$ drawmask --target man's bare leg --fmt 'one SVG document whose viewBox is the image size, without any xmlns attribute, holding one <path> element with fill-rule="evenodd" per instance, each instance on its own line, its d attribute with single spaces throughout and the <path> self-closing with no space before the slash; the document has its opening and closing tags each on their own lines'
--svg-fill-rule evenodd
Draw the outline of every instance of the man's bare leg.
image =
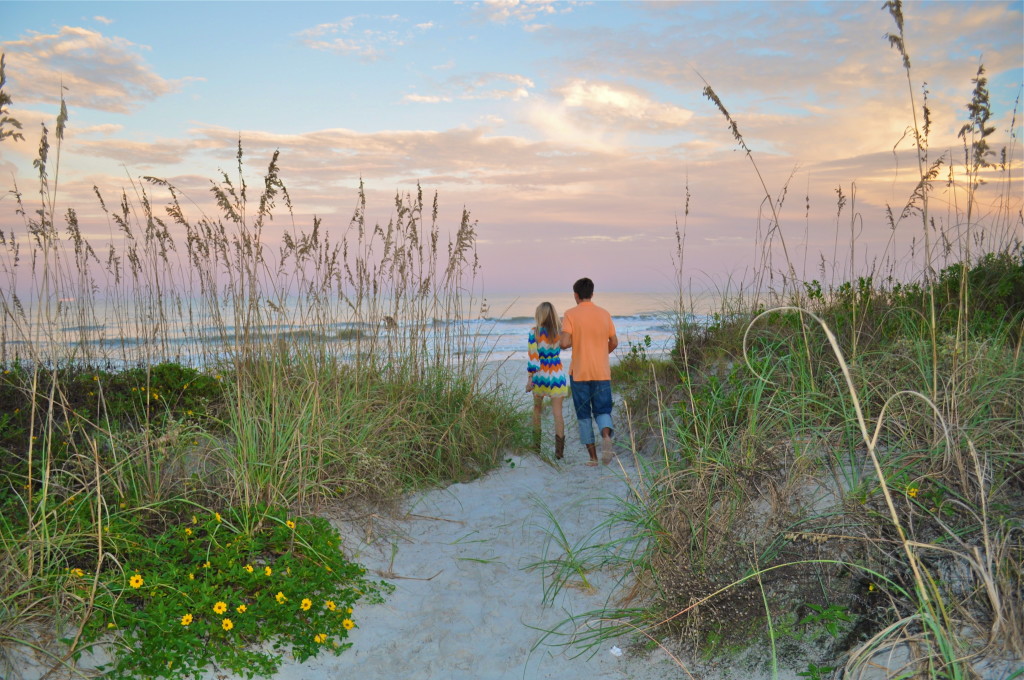
<svg viewBox="0 0 1024 680">
<path fill-rule="evenodd" d="M 608 465 L 614 456 L 613 442 L 612 441 L 610 428 L 602 428 L 601 432 L 602 440 L 602 452 L 601 463 L 604 465 Z"/>
</svg>

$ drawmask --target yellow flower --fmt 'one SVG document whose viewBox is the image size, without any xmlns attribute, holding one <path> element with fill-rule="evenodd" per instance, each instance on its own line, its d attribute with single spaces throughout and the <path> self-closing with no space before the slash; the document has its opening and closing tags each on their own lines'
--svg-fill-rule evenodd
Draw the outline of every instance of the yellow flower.
<svg viewBox="0 0 1024 680">
<path fill-rule="evenodd" d="M 141 587 L 144 583 L 143 577 L 139 574 L 135 574 L 130 578 L 129 583 L 131 587 L 137 589 Z"/>
<path fill-rule="evenodd" d="M 222 601 L 217 601 L 212 608 L 215 614 L 223 614 L 227 609 L 227 604 Z"/>
<path fill-rule="evenodd" d="M 326 634 L 322 633 L 319 633 L 314 636 L 314 641 L 319 644 L 326 642 L 327 638 Z"/>
<path fill-rule="evenodd" d="M 99 377 L 95 375 L 94 375 L 92 379 L 97 382 L 99 381 Z"/>
<path fill-rule="evenodd" d="M 70 570 L 70 572 L 71 576 L 75 577 L 80 578 L 84 576 L 84 572 L 82 569 L 78 568 L 74 568 Z"/>
<path fill-rule="evenodd" d="M 240 614 L 245 613 L 247 610 L 247 606 L 244 604 L 240 604 L 236 609 L 236 611 Z"/>
<path fill-rule="evenodd" d="M 329 566 L 325 566 L 326 571 L 330 573 L 331 572 L 333 571 L 331 567 Z"/>
<path fill-rule="evenodd" d="M 194 580 L 195 578 L 195 577 L 193 573 L 189 573 L 188 578 L 189 576 L 189 580 Z"/>
<path fill-rule="evenodd" d="M 916 487 L 910 487 L 907 491 L 908 496 L 912 498 L 916 497 L 918 493 L 918 488 Z"/>
<path fill-rule="evenodd" d="M 869 592 L 876 590 L 876 587 L 874 583 L 869 583 L 869 584 L 868 588 Z"/>
<path fill-rule="evenodd" d="M 335 602 L 331 600 L 327 600 L 325 603 L 325 607 L 331 611 L 335 611 L 336 610 L 336 606 Z"/>
<path fill-rule="evenodd" d="M 107 624 L 107 628 L 109 629 L 113 629 L 116 628 L 116 624 L 112 622 L 111 622 Z"/>
<path fill-rule="evenodd" d="M 251 565 L 247 564 L 242 568 L 249 573 L 253 573 L 254 569 Z"/>
<path fill-rule="evenodd" d="M 303 598 L 301 602 L 300 606 L 303 611 L 308 611 L 312 605 L 312 601 L 308 598 Z"/>
<path fill-rule="evenodd" d="M 202 566 L 204 568 L 209 568 L 211 567 L 211 563 L 210 561 L 206 561 Z"/>
<path fill-rule="evenodd" d="M 288 598 L 282 593 L 284 592 L 279 591 L 275 596 L 275 598 L 279 604 L 283 604 Z"/>
<path fill-rule="evenodd" d="M 185 531 L 185 535 L 187 536 L 191 536 L 193 532 L 192 532 L 191 528 L 186 528 Z"/>
<path fill-rule="evenodd" d="M 221 513 L 215 512 L 214 515 L 215 520 L 219 523 L 222 522 L 222 518 L 220 514 Z"/>
<path fill-rule="evenodd" d="M 273 572 L 272 568 L 269 566 L 265 566 L 264 570 L 264 574 L 267 576 L 271 576 Z"/>
<path fill-rule="evenodd" d="M 346 613 L 350 615 L 354 612 L 353 611 L 352 607 L 348 607 L 347 609 L 346 607 Z"/>
<path fill-rule="evenodd" d="M 351 630 L 354 626 L 354 623 L 351 619 L 347 618 L 345 619 L 344 619 L 342 623 L 343 627 L 347 630 Z"/>
<path fill-rule="evenodd" d="M 233 627 L 233 622 L 229 619 L 226 618 L 222 620 L 222 628 L 226 631 L 230 631 Z"/>
<path fill-rule="evenodd" d="M 181 617 L 180 622 L 182 626 L 188 626 L 192 623 L 193 619 L 192 614 L 188 613 Z"/>
<path fill-rule="evenodd" d="M 290 529 L 294 530 L 296 528 L 296 524 L 295 522 L 291 520 L 287 520 L 286 522 L 286 526 Z"/>
<path fill-rule="evenodd" d="M 197 524 L 197 517 L 194 515 L 192 515 L 191 520 L 192 524 Z"/>
</svg>

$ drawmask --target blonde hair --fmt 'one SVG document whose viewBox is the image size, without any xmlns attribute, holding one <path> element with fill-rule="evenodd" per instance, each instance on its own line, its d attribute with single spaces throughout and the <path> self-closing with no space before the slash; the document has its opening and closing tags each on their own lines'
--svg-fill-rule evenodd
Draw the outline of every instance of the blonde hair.
<svg viewBox="0 0 1024 680">
<path fill-rule="evenodd" d="M 560 334 L 561 328 L 559 318 L 557 312 L 554 307 L 550 302 L 545 301 L 539 304 L 535 312 L 536 332 L 539 337 L 542 330 L 549 340 L 556 340 Z"/>
</svg>

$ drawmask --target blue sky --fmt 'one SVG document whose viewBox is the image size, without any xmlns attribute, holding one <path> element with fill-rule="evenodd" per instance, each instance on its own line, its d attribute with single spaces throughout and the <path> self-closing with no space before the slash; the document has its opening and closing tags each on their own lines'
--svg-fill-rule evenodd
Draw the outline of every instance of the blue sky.
<svg viewBox="0 0 1024 680">
<path fill-rule="evenodd" d="M 173 180 L 200 202 L 220 169 L 231 171 L 240 136 L 253 183 L 276 148 L 301 226 L 317 215 L 339 235 L 347 227 L 360 177 L 366 183 L 371 219 L 388 221 L 395 191 L 438 192 L 443 225 L 454 231 L 464 206 L 477 221 L 484 287 L 496 293 L 560 290 L 584 274 L 618 290 L 671 290 L 676 221 L 686 228 L 685 277 L 697 286 L 744 278 L 758 262 L 757 241 L 764 189 L 713 105 L 702 96 L 703 76 L 734 115 L 775 201 L 785 193 L 780 220 L 798 272 L 817 277 L 819 260 L 834 261 L 854 210 L 859 214 L 855 269 L 862 272 L 892 253 L 904 259 L 920 228 L 906 223 L 893 233 L 885 220 L 886 205 L 900 210 L 912 189 L 916 167 L 904 132 L 913 121 L 909 97 L 928 88 L 933 156 L 962 160 L 961 126 L 979 62 L 986 67 L 997 130 L 992 146 L 1016 151 L 1014 173 L 1020 178 L 1020 114 L 1010 137 L 1011 118 L 1024 81 L 1024 5 L 1020 2 L 912 2 L 904 5 L 911 84 L 884 36 L 896 28 L 881 2 L 505 2 L 0 2 L 0 48 L 6 55 L 11 113 L 25 125 L 26 141 L 0 145 L 0 178 L 30 188 L 40 122 L 53 123 L 62 82 L 71 117 L 62 157 L 60 200 L 85 216 L 97 212 L 92 186 L 116 196 L 132 176 L 155 175 Z M 1022 184 L 993 173 L 980 198 L 997 231 L 1018 232 Z M 940 220 L 956 222 L 957 193 L 949 189 L 934 194 Z M 857 201 L 837 216 L 836 187 Z M 0 222 L 15 220 L 11 201 L 1 201 Z"/>
</svg>

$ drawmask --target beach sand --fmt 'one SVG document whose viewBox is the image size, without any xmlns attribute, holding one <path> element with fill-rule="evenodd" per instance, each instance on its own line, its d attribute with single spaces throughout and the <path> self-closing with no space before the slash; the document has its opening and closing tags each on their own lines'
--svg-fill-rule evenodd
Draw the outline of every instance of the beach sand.
<svg viewBox="0 0 1024 680">
<path fill-rule="evenodd" d="M 348 638 L 354 645 L 339 656 L 326 653 L 300 664 L 285 654 L 278 680 L 331 680 L 342 677 L 363 680 L 664 680 L 683 678 L 705 680 L 766 680 L 774 676 L 761 659 L 751 664 L 738 657 L 733 663 L 698 662 L 689 657 L 678 663 L 661 649 L 648 651 L 634 644 L 639 636 L 612 637 L 588 649 L 569 645 L 574 631 L 587 630 L 589 612 L 615 605 L 633 583 L 625 564 L 601 567 L 602 554 L 584 549 L 629 536 L 629 527 L 607 521 L 636 488 L 643 461 L 620 445 L 615 459 L 606 467 L 585 467 L 586 453 L 571 432 L 564 461 L 555 465 L 532 455 L 507 454 L 499 467 L 476 480 L 413 494 L 392 508 L 342 508 L 328 514 L 343 536 L 345 553 L 367 568 L 370 577 L 396 586 L 383 604 L 357 604 L 352 617 L 357 625 Z M 906 648 L 876 655 L 864 671 L 850 676 L 859 680 L 879 680 L 895 676 L 908 659 Z M 68 677 L 65 671 L 47 675 L 48 667 L 26 651 L 18 654 L 6 680 L 36 680 Z M 535 565 L 567 557 L 566 547 L 579 559 L 590 587 L 585 587 L 579 574 L 572 573 L 563 588 L 551 592 L 553 568 Z M 1009 678 L 1006 662 L 981 668 L 984 678 Z M 239 676 L 210 667 L 203 680 L 241 680 Z M 798 669 L 778 668 L 776 679 L 799 680 Z M 83 669 L 106 659 L 85 657 Z M 565 635 L 546 636 L 546 631 L 557 630 Z"/>
<path fill-rule="evenodd" d="M 560 531 L 570 547 L 611 541 L 615 531 L 601 527 L 637 474 L 631 454 L 620 455 L 607 467 L 585 467 L 586 452 L 578 445 L 568 447 L 565 461 L 556 466 L 532 456 L 509 455 L 499 468 L 477 480 L 415 495 L 393 512 L 334 521 L 346 538 L 345 549 L 374 576 L 383 577 L 397 588 L 383 605 L 358 605 L 353 616 L 358 626 L 349 636 L 354 647 L 339 656 L 324 655 L 301 664 L 286 660 L 278 677 L 293 680 L 357 677 L 366 680 L 508 679 L 517 678 L 658 680 L 686 676 L 661 653 L 637 658 L 627 650 L 629 639 L 610 640 L 589 651 L 541 644 L 544 634 L 572 616 L 602 608 L 619 596 L 622 574 L 602 569 L 585 573 L 592 588 L 586 589 L 577 575 L 545 606 L 545 586 L 550 583 L 551 569 L 530 568 L 530 564 L 565 556 Z"/>
</svg>

